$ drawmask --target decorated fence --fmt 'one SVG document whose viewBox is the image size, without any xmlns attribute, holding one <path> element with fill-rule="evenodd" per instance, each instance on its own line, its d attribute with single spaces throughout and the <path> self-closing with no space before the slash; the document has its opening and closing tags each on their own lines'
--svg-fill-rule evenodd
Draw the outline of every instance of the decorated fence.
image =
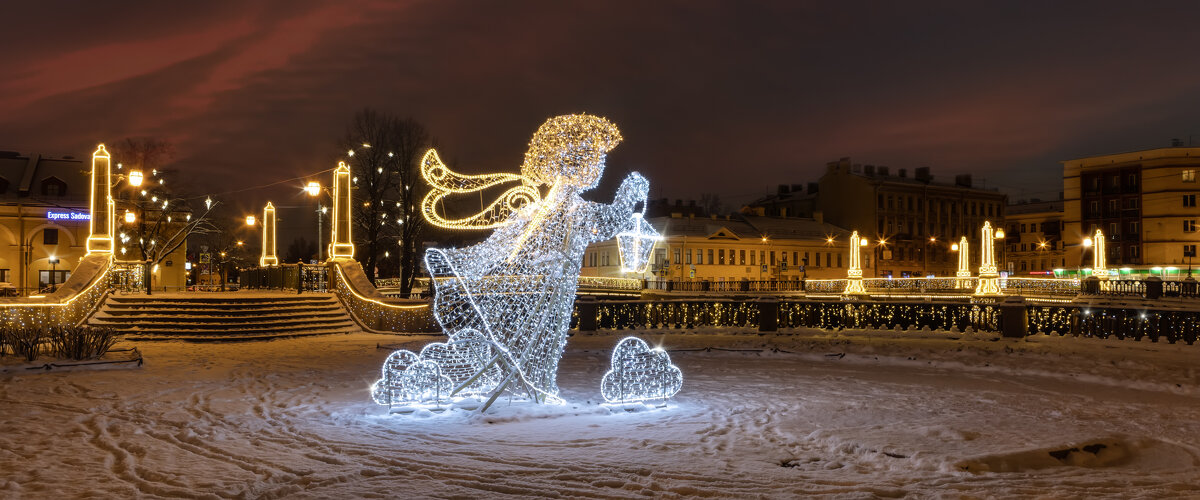
<svg viewBox="0 0 1200 500">
<path fill-rule="evenodd" d="M 7 300 L 0 304 L 0 323 L 9 327 L 59 327 L 80 325 L 97 308 L 111 287 L 111 258 L 106 254 L 94 254 L 83 258 L 69 279 L 54 292 L 46 296 Z"/>
<path fill-rule="evenodd" d="M 1128 307 L 1094 307 L 1078 304 L 1043 305 L 1020 302 L 969 303 L 953 301 L 899 301 L 783 300 L 761 299 L 739 300 L 705 299 L 614 301 L 578 300 L 573 323 L 580 331 L 642 329 L 674 329 L 687 330 L 713 327 L 769 331 L 785 328 L 919 330 L 954 332 L 976 331 L 1002 333 L 1006 336 L 1049 335 L 1072 336 L 1194 343 L 1200 334 L 1200 310 L 1162 310 Z"/>
<path fill-rule="evenodd" d="M 363 328 L 377 331 L 394 332 L 436 332 L 441 330 L 434 320 L 430 303 L 423 300 L 405 300 L 391 299 L 378 292 L 367 279 L 360 266 L 355 260 L 340 259 L 329 263 L 330 289 L 340 300 Z"/>
</svg>

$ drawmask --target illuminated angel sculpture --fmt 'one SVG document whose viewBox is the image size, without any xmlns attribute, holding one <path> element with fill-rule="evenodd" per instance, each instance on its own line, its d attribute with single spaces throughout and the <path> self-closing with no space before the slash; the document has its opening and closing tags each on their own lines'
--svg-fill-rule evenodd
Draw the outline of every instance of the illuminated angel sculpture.
<svg viewBox="0 0 1200 500">
<path fill-rule="evenodd" d="M 612 205 L 584 201 L 580 194 L 596 186 L 603 172 L 605 155 L 622 140 L 617 127 L 604 118 L 580 114 L 550 118 L 534 134 L 519 174 L 463 175 L 450 170 L 432 149 L 423 158 L 422 173 L 432 187 L 423 201 L 423 213 L 431 223 L 449 228 L 496 229 L 484 242 L 460 249 L 429 249 L 424 260 L 435 285 L 434 315 L 449 338 L 447 342 L 427 345 L 418 356 L 405 350 L 393 353 L 383 367 L 383 376 L 372 389 L 375 401 L 389 406 L 447 402 L 459 397 L 488 398 L 479 409 L 483 411 L 502 394 L 538 402 L 561 402 L 555 376 L 566 341 L 583 254 L 588 244 L 620 236 L 652 242 L 659 237 L 642 217 L 649 183 L 641 174 L 630 173 L 619 187 Z M 478 213 L 460 219 L 447 218 L 438 211 L 442 199 L 449 195 L 475 193 L 509 182 L 520 182 Z M 645 269 L 652 244 L 622 245 L 625 269 Z"/>
</svg>

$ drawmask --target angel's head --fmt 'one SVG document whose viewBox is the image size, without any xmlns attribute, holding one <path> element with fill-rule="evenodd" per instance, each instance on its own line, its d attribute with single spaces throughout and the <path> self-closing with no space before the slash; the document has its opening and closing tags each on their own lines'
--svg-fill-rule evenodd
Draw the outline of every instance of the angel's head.
<svg viewBox="0 0 1200 500">
<path fill-rule="evenodd" d="M 616 126 L 605 118 L 584 114 L 555 116 L 541 125 L 531 140 L 521 170 L 522 174 L 544 184 L 562 183 L 580 190 L 590 189 L 597 184 L 603 172 L 605 155 L 619 143 L 622 139 Z"/>
</svg>

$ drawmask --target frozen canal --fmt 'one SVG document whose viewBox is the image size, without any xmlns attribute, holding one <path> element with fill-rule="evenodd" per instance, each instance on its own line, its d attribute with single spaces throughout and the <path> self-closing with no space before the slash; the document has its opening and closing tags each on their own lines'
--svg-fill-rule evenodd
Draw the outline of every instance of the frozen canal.
<svg viewBox="0 0 1200 500">
<path fill-rule="evenodd" d="M 1039 338 L 1019 342 L 967 335 L 794 332 L 790 335 L 648 333 L 646 340 L 669 349 L 723 348 L 671 353 L 684 375 L 683 389 L 667 408 L 638 412 L 612 412 L 597 404 L 599 382 L 619 335 L 573 336 L 559 374 L 567 406 L 533 408 L 499 404 L 490 415 L 456 412 L 423 417 L 392 415 L 370 401 L 367 389 L 389 351 L 375 344 L 404 342 L 417 347 L 435 338 L 360 334 L 250 343 L 196 344 L 163 341 L 138 343 L 147 361 L 142 369 L 0 375 L 0 496 L 39 498 L 66 496 L 126 497 L 271 498 L 568 496 L 575 497 L 789 497 L 819 495 L 839 497 L 1092 496 L 1161 498 L 1200 495 L 1200 347 L 1114 340 Z"/>
</svg>

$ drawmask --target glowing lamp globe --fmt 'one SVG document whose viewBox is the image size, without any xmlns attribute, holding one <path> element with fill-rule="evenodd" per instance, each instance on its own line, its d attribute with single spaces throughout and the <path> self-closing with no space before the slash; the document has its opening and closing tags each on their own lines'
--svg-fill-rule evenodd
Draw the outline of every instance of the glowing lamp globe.
<svg viewBox="0 0 1200 500">
<path fill-rule="evenodd" d="M 641 213 L 634 213 L 632 217 L 632 226 L 631 230 L 617 234 L 617 241 L 619 253 L 622 263 L 622 272 L 641 273 L 645 271 L 649 263 L 654 244 L 662 238 L 645 219 Z"/>
<path fill-rule="evenodd" d="M 320 191 L 320 184 L 314 181 L 308 183 L 305 188 L 308 195 L 313 196 L 317 196 Z"/>
<path fill-rule="evenodd" d="M 132 212 L 127 210 L 124 215 L 124 221 L 127 223 L 132 223 L 136 222 L 136 215 Z"/>
<path fill-rule="evenodd" d="M 143 173 L 139 170 L 133 170 L 129 172 L 128 179 L 130 185 L 135 187 L 141 185 L 143 180 Z"/>
<path fill-rule="evenodd" d="M 250 216 L 246 216 L 245 221 L 246 225 L 252 226 L 256 224 L 256 217 L 252 215 L 248 215 Z"/>
</svg>

